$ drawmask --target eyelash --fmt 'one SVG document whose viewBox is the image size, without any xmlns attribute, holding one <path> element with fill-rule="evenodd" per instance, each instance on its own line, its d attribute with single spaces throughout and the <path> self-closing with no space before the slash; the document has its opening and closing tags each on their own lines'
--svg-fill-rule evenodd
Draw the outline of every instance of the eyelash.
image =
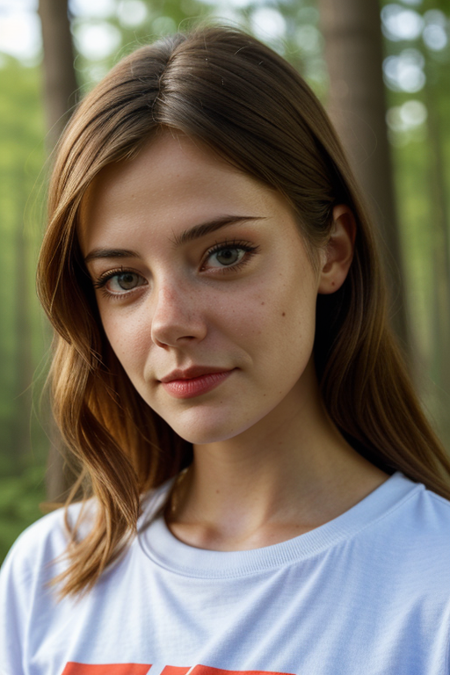
<svg viewBox="0 0 450 675">
<path fill-rule="evenodd" d="M 256 253 L 259 247 L 251 244 L 249 242 L 238 240 L 228 240 L 223 242 L 217 243 L 207 251 L 202 262 L 201 269 L 204 269 L 204 263 L 214 254 L 224 250 L 232 249 L 236 249 L 245 251 L 247 255 L 246 255 L 238 262 L 232 265 L 221 267 L 223 268 L 216 268 L 216 273 L 221 273 L 236 272 L 243 268 L 250 260 L 252 256 Z"/>
<path fill-rule="evenodd" d="M 246 255 L 240 261 L 235 264 L 221 268 L 215 268 L 215 273 L 224 274 L 231 272 L 236 272 L 243 268 L 249 261 L 251 257 L 255 254 L 259 247 L 244 241 L 233 240 L 217 243 L 207 251 L 201 264 L 201 271 L 205 269 L 204 264 L 214 254 L 227 249 L 237 249 L 245 251 Z M 121 299 L 131 293 L 133 289 L 119 293 L 115 293 L 108 291 L 105 287 L 109 280 L 118 275 L 129 273 L 138 275 L 138 273 L 131 269 L 122 267 L 111 270 L 99 276 L 93 283 L 93 287 L 101 291 L 104 296 L 114 300 Z"/>
<path fill-rule="evenodd" d="M 131 269 L 125 268 L 122 265 L 120 268 L 116 268 L 104 273 L 97 278 L 93 283 L 94 289 L 100 290 L 103 296 L 113 300 L 121 299 L 131 291 L 125 291 L 122 293 L 115 293 L 108 291 L 105 287 L 108 281 L 114 277 L 123 274 L 129 273 L 138 275 L 139 274 Z"/>
</svg>

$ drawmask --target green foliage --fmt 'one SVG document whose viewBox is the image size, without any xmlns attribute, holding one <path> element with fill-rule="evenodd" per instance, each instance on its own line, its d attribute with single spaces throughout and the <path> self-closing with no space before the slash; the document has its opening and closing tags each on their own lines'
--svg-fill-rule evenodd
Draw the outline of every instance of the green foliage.
<svg viewBox="0 0 450 675">
<path fill-rule="evenodd" d="M 38 194 L 36 188 L 45 161 L 44 146 L 44 128 L 40 89 L 41 77 L 39 68 L 25 68 L 11 58 L 0 70 L 0 185 L 0 265 L 7 282 L 0 285 L 1 326 L 0 335 L 0 498 L 0 561 L 19 532 L 41 515 L 37 506 L 44 498 L 45 452 L 45 439 L 41 429 L 32 413 L 33 398 L 30 387 L 45 348 L 42 315 L 34 290 L 35 263 L 41 235 L 41 223 L 36 211 Z"/>
<path fill-rule="evenodd" d="M 450 200 L 446 197 L 450 192 L 450 135 L 447 122 L 450 114 L 450 99 L 448 85 L 448 70 L 450 62 L 450 42 L 438 49 L 426 42 L 423 29 L 410 39 L 385 39 L 385 52 L 387 57 L 410 53 L 422 67 L 424 84 L 411 91 L 387 89 L 388 118 L 391 136 L 398 210 L 412 342 L 415 358 L 415 375 L 422 397 L 446 445 L 450 447 L 450 421 L 448 415 L 450 400 L 450 365 L 448 345 L 450 340 L 450 281 L 448 261 L 450 254 L 448 242 L 450 235 Z M 406 3 L 394 5 L 387 0 L 381 5 L 413 11 L 426 26 L 435 12 L 429 10 L 439 10 L 446 15 L 446 31 L 448 36 L 450 6 L 445 2 L 426 0 L 412 4 Z M 422 123 L 410 126 L 398 124 L 399 116 L 411 102 L 424 112 Z"/>
<path fill-rule="evenodd" d="M 238 26 L 257 35 L 289 60 L 304 76 L 319 96 L 325 96 L 327 77 L 322 52 L 322 39 L 318 28 L 319 16 L 315 0 L 303 0 L 299 2 L 280 0 L 274 3 L 256 0 L 225 6 L 211 0 L 117 0 L 112 6 L 117 10 L 97 21 L 85 16 L 74 16 L 72 22 L 72 29 L 78 52 L 75 65 L 82 91 L 90 89 L 118 60 L 138 47 L 170 33 L 186 30 L 202 21 L 211 21 Z M 91 52 L 83 47 L 86 28 L 95 26 L 103 28 L 116 44 L 113 50 L 107 55 L 94 58 Z M 264 26 L 271 22 L 271 18 L 261 22 L 259 13 L 265 10 L 272 12 L 272 22 L 278 19 L 284 26 L 283 36 L 279 38 L 265 31 Z M 129 6 L 141 6 L 142 18 L 138 23 L 133 22 L 133 15 L 128 12 Z"/>
<path fill-rule="evenodd" d="M 8 476 L 0 475 L 0 562 L 4 559 L 9 549 L 20 532 L 42 515 L 38 505 L 45 501 L 45 489 L 42 464 L 28 466 L 18 475 L 13 474 Z"/>
</svg>

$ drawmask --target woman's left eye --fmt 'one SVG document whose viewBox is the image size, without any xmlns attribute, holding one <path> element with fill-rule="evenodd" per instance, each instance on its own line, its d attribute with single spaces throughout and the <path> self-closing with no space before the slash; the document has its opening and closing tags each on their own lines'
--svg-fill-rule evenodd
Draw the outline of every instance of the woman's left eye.
<svg viewBox="0 0 450 675">
<path fill-rule="evenodd" d="M 203 265 L 203 269 L 209 269 L 213 268 L 218 269 L 223 269 L 228 267 L 236 269 L 246 262 L 255 251 L 257 247 L 244 244 L 234 245 L 220 245 L 209 251 L 205 259 L 205 263 Z"/>
<path fill-rule="evenodd" d="M 212 266 L 216 266 L 214 263 L 218 264 L 218 266 L 226 266 L 233 265 L 239 262 L 244 257 L 245 253 L 244 249 L 232 248 L 225 248 L 213 253 L 210 257 L 210 263 Z"/>
</svg>

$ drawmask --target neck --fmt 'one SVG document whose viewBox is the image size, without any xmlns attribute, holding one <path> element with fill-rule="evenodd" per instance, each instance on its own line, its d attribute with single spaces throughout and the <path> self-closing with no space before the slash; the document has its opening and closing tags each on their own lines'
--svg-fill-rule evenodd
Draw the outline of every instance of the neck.
<svg viewBox="0 0 450 675">
<path fill-rule="evenodd" d="M 294 392 L 280 410 L 276 410 L 245 432 L 228 440 L 194 447 L 194 462 L 178 483 L 167 520 L 174 534 L 187 543 L 202 548 L 221 550 L 235 550 L 260 547 L 276 543 L 310 530 L 336 517 L 358 502 L 384 481 L 388 477 L 363 458 L 347 444 L 329 418 L 322 405 L 314 373 L 308 397 L 303 400 Z"/>
</svg>

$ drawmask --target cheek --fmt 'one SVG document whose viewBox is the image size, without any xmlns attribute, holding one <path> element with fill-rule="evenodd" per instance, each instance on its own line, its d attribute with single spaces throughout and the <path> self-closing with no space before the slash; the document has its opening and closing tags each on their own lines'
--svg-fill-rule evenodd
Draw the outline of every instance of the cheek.
<svg viewBox="0 0 450 675">
<path fill-rule="evenodd" d="M 239 345 L 245 349 L 266 368 L 273 370 L 274 366 L 283 368 L 290 367 L 295 359 L 309 358 L 314 343 L 316 304 L 317 293 L 314 279 L 308 274 L 302 275 L 294 271 L 294 274 L 280 274 L 268 284 L 250 293 L 246 292 L 234 298 L 234 302 L 228 307 L 222 307 L 222 325 Z"/>
<path fill-rule="evenodd" d="M 111 311 L 107 309 L 100 312 L 103 326 L 105 333 L 112 348 L 125 370 L 130 375 L 138 368 L 140 364 L 144 362 L 148 352 L 150 328 L 139 314 L 137 315 L 130 312 L 123 311 L 119 308 Z"/>
</svg>

